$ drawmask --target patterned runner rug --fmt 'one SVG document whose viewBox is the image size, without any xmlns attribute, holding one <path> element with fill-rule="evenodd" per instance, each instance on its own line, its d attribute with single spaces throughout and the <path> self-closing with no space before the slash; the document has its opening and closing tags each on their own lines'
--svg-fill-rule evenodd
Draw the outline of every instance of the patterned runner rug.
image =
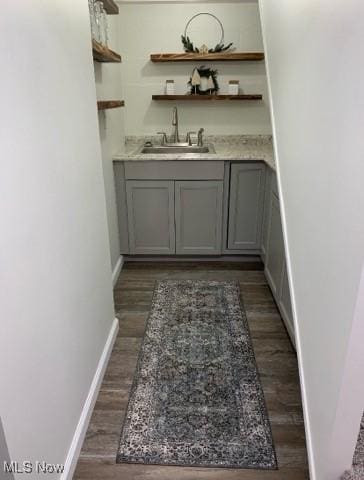
<svg viewBox="0 0 364 480">
<path fill-rule="evenodd" d="M 362 419 L 358 438 L 354 455 L 353 459 L 353 463 L 351 471 L 346 472 L 342 477 L 343 480 L 364 480 L 364 414 Z"/>
<path fill-rule="evenodd" d="M 156 283 L 152 306 L 131 392 L 117 456 L 117 463 L 135 463 L 192 466 L 264 469 L 276 469 L 277 465 L 269 421 L 267 415 L 263 393 L 259 378 L 246 317 L 240 301 L 239 285 L 235 282 L 199 281 L 167 281 Z"/>
</svg>

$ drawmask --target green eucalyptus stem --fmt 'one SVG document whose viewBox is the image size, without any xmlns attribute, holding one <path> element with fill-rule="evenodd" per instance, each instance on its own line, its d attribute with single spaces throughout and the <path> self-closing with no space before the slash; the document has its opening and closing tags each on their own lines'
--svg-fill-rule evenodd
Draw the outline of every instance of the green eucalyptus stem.
<svg viewBox="0 0 364 480">
<path fill-rule="evenodd" d="M 182 44 L 183 44 L 185 52 L 188 53 L 200 53 L 200 49 L 194 46 L 193 42 L 192 42 L 188 36 L 181 35 Z M 217 44 L 214 48 L 208 50 L 209 53 L 217 53 L 229 50 L 232 46 L 234 42 L 232 42 L 227 45 L 225 47 L 225 45 L 221 43 Z"/>
</svg>

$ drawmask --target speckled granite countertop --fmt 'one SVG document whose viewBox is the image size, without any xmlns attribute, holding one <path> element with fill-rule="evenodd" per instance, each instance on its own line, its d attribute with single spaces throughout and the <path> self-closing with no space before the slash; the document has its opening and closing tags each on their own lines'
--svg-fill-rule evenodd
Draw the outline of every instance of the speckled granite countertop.
<svg viewBox="0 0 364 480">
<path fill-rule="evenodd" d="M 143 154 L 137 153 L 139 148 L 147 141 L 152 141 L 153 145 L 158 145 L 160 141 L 160 137 L 126 137 L 125 152 L 113 156 L 113 161 L 146 161 L 201 160 L 216 160 L 223 161 L 236 160 L 241 161 L 262 160 L 273 169 L 275 169 L 272 141 L 272 137 L 269 135 L 253 136 L 249 135 L 233 135 L 229 136 L 204 136 L 204 144 L 213 144 L 217 153 L 189 154 Z"/>
</svg>

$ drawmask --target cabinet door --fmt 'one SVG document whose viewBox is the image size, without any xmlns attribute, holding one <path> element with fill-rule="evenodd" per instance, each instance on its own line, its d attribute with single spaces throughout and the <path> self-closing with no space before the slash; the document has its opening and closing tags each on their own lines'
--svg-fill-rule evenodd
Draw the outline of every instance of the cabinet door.
<svg viewBox="0 0 364 480">
<path fill-rule="evenodd" d="M 175 206 L 176 228 L 176 254 L 189 255 L 208 254 L 215 255 L 221 253 L 222 243 L 222 207 L 223 185 L 223 181 L 175 181 Z"/>
<path fill-rule="evenodd" d="M 270 214 L 268 229 L 268 238 L 265 271 L 267 278 L 273 293 L 278 303 L 280 296 L 284 262 L 284 247 L 280 213 L 279 201 L 277 196 L 272 191 L 271 195 Z"/>
<path fill-rule="evenodd" d="M 261 249 L 262 220 L 263 216 L 265 178 L 265 166 L 259 163 L 253 164 L 248 164 L 232 164 L 231 169 L 230 192 L 228 234 L 228 249 L 234 250 Z"/>
<path fill-rule="evenodd" d="M 280 294 L 279 305 L 282 316 L 292 341 L 295 344 L 294 326 L 293 323 L 292 309 L 290 293 L 287 273 L 286 262 L 284 261 L 282 277 L 281 291 Z"/>
<path fill-rule="evenodd" d="M 120 254 L 129 254 L 129 242 L 127 206 L 126 191 L 125 175 L 124 170 L 124 162 L 114 162 L 115 189 L 116 195 L 117 210 L 118 220 L 119 234 L 120 244 Z"/>
<path fill-rule="evenodd" d="M 126 181 L 128 221 L 129 239 L 130 254 L 175 254 L 174 206 L 174 181 L 153 181 L 141 180 L 131 181 Z"/>
<path fill-rule="evenodd" d="M 270 168 L 266 168 L 266 178 L 265 182 L 264 201 L 263 221 L 262 226 L 262 235 L 261 250 L 261 254 L 263 262 L 265 262 L 266 253 L 267 249 L 268 235 L 268 229 L 270 214 L 270 210 L 271 188 L 271 183 L 272 173 Z"/>
</svg>

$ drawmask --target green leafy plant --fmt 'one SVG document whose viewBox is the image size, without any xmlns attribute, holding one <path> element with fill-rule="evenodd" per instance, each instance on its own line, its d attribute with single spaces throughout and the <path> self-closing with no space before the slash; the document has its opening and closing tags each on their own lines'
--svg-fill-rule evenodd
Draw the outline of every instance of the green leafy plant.
<svg viewBox="0 0 364 480">
<path fill-rule="evenodd" d="M 199 85 L 192 85 L 192 75 L 188 83 L 190 87 L 190 94 L 208 95 L 212 93 L 216 93 L 219 91 L 219 87 L 217 79 L 218 70 L 214 70 L 208 67 L 204 66 L 200 66 L 197 70 L 201 78 L 205 78 L 209 79 L 211 77 L 214 87 L 215 88 L 205 90 L 201 90 Z"/>
<path fill-rule="evenodd" d="M 194 46 L 193 42 L 191 40 L 188 36 L 182 35 L 181 37 L 182 43 L 184 47 L 185 52 L 190 53 L 203 53 L 205 52 L 201 52 L 199 48 L 195 47 Z M 213 48 L 208 49 L 208 53 L 217 53 L 229 50 L 232 46 L 234 42 L 232 42 L 225 46 L 222 42 L 218 44 Z"/>
<path fill-rule="evenodd" d="M 199 53 L 199 49 L 194 47 L 193 43 L 191 42 L 189 37 L 187 36 L 186 38 L 183 34 L 181 37 L 185 52 L 192 52 Z"/>
<path fill-rule="evenodd" d="M 216 53 L 226 51 L 230 49 L 232 47 L 233 43 L 233 41 L 226 46 L 223 44 L 217 44 L 214 49 L 209 49 L 209 53 Z"/>
</svg>

